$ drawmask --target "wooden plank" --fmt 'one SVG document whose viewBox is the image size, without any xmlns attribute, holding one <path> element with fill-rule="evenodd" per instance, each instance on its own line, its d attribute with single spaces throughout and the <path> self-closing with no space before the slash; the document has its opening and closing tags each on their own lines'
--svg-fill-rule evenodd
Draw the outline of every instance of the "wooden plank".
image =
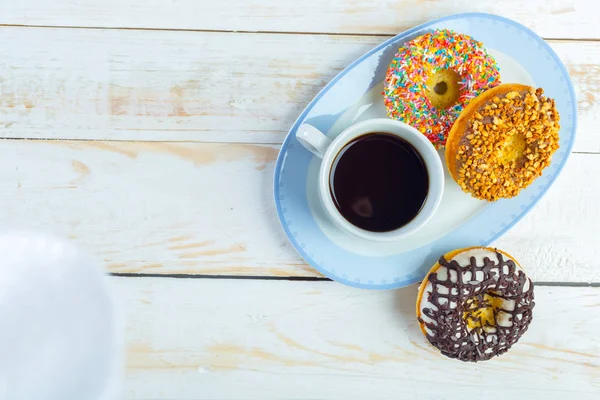
<svg viewBox="0 0 600 400">
<path fill-rule="evenodd" d="M 445 358 L 430 346 L 419 330 L 414 316 L 415 286 L 396 291 L 372 292 L 353 289 L 329 282 L 287 282 L 166 279 L 142 279 L 114 278 L 113 282 L 127 319 L 127 371 L 125 389 L 127 399 L 361 399 L 388 399 L 392 398 L 453 400 L 461 397 L 493 399 L 519 398 L 536 399 L 563 399 L 570 395 L 580 399 L 597 399 L 600 395 L 600 344 L 596 338 L 600 327 L 600 288 L 536 287 L 534 317 L 529 330 L 509 352 L 495 359 L 478 364 L 466 363 Z"/>
<path fill-rule="evenodd" d="M 22 24 L 26 25 L 149 28 L 243 31 L 349 33 L 374 34 L 394 34 L 435 18 L 462 12 L 485 12 L 499 14 L 513 19 L 550 38 L 600 38 L 599 20 L 589 0 L 536 0 L 525 2 L 518 0 L 507 0 L 500 2 L 486 0 L 475 2 L 467 0 L 384 0 L 334 0 L 326 2 L 315 0 L 300 2 L 292 0 L 223 0 L 216 2 L 189 0 L 179 0 L 175 2 L 149 2 L 145 0 L 88 0 L 49 2 L 45 0 L 21 0 L 17 2 L 7 2 L 0 5 L 0 24 Z"/>
<path fill-rule="evenodd" d="M 272 178 L 277 146 L 266 145 L 150 142 L 48 141 L 0 140 L 0 194 L 2 201 L 0 220 L 3 227 L 29 228 L 49 231 L 71 238 L 103 259 L 111 272 L 283 276 L 320 276 L 306 265 L 288 243 L 276 217 L 272 197 Z M 556 184 L 534 210 L 497 244 L 517 257 L 537 281 L 600 282 L 600 269 L 596 268 L 598 235 L 597 224 L 600 219 L 600 210 L 597 206 L 596 186 L 590 177 L 600 176 L 600 154 L 574 154 Z"/>
<path fill-rule="evenodd" d="M 0 28 L 0 137 L 117 140 L 147 140 L 280 143 L 300 112 L 325 84 L 353 60 L 385 39 L 377 37 L 207 33 L 194 32 L 116 31 L 26 28 Z M 569 69 L 576 87 L 579 101 L 580 125 L 575 151 L 600 152 L 600 137 L 594 128 L 600 124 L 600 103 L 594 100 L 600 89 L 600 42 L 550 42 Z"/>
</svg>

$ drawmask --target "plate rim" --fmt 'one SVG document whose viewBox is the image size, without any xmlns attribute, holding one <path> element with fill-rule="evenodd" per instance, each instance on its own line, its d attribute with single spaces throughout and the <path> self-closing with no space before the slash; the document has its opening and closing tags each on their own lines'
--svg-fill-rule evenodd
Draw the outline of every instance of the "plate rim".
<svg viewBox="0 0 600 400">
<path fill-rule="evenodd" d="M 577 99 L 571 77 L 562 61 L 546 41 L 531 29 L 513 20 L 496 14 L 476 12 L 468 12 L 466 13 L 458 13 L 431 20 L 399 33 L 371 49 L 355 60 L 329 81 L 305 107 L 286 135 L 279 151 L 274 170 L 273 191 L 275 204 L 278 218 L 288 240 L 304 260 L 315 270 L 331 280 L 356 288 L 375 290 L 390 290 L 409 286 L 422 281 L 423 277 L 409 279 L 402 282 L 394 282 L 387 284 L 360 283 L 335 275 L 321 267 L 302 247 L 293 237 L 292 233 L 285 223 L 279 193 L 279 183 L 281 176 L 282 167 L 292 135 L 317 103 L 340 79 L 373 54 L 397 41 L 401 37 L 405 37 L 434 24 L 455 19 L 483 18 L 503 22 L 523 30 L 540 44 L 553 59 L 560 69 L 562 75 L 566 77 L 566 82 L 571 98 Z M 563 161 L 552 175 L 542 191 L 528 205 L 518 216 L 507 223 L 505 227 L 486 241 L 483 245 L 486 246 L 495 241 L 506 233 L 536 206 L 540 199 L 544 197 L 562 171 L 571 155 L 577 134 L 578 118 L 577 101 L 571 103 L 573 121 L 571 132 L 571 138 L 565 148 L 565 155 Z"/>
</svg>

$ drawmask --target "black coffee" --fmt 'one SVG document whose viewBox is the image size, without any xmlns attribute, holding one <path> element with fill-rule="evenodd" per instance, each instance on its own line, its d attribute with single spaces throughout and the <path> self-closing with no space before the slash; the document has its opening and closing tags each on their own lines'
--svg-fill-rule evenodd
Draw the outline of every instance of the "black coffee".
<svg viewBox="0 0 600 400">
<path fill-rule="evenodd" d="M 363 135 L 350 142 L 338 153 L 330 174 L 330 188 L 333 200 L 337 208 L 344 218 L 354 225 L 365 230 L 375 232 L 387 232 L 400 228 L 412 220 L 420 211 L 428 195 L 429 179 L 425 164 L 421 156 L 412 145 L 397 136 L 385 133 L 376 132 Z"/>
</svg>

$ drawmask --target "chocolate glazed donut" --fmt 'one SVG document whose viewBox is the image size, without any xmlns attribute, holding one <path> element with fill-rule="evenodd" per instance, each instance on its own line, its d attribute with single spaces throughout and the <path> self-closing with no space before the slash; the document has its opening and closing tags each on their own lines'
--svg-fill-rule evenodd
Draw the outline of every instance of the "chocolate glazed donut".
<svg viewBox="0 0 600 400">
<path fill-rule="evenodd" d="M 483 361 L 504 353 L 525 333 L 532 319 L 532 310 L 534 306 L 534 286 L 519 265 L 507 254 L 496 249 L 477 247 L 452 252 L 442 256 L 426 277 L 421 286 L 417 303 L 417 316 L 423 332 L 431 344 L 437 348 L 446 356 L 464 361 Z"/>
</svg>

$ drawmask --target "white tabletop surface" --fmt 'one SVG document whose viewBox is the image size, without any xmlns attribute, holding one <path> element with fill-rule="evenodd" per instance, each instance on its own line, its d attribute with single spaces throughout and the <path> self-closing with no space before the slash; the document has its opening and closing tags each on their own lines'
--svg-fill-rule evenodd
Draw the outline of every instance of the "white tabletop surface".
<svg viewBox="0 0 600 400">
<path fill-rule="evenodd" d="M 600 399 L 600 101 L 600 7 L 592 0 L 471 1 L 467 0 L 216 0 L 0 0 L 0 220 L 3 226 L 47 231 L 70 239 L 105 263 L 126 322 L 126 374 L 123 392 L 124 399 L 450 399 L 479 397 L 489 399 Z M 560 177 L 536 208 L 495 244 L 516 256 L 537 283 L 534 321 L 523 339 L 506 355 L 481 364 L 469 364 L 443 358 L 423 338 L 414 319 L 415 286 L 396 291 L 374 292 L 349 288 L 327 280 L 308 266 L 288 243 L 276 217 L 272 201 L 272 173 L 279 146 L 298 114 L 327 82 L 354 59 L 392 35 L 436 17 L 467 11 L 493 12 L 517 20 L 544 37 L 567 66 L 578 94 L 579 126 L 574 152 Z"/>
</svg>

